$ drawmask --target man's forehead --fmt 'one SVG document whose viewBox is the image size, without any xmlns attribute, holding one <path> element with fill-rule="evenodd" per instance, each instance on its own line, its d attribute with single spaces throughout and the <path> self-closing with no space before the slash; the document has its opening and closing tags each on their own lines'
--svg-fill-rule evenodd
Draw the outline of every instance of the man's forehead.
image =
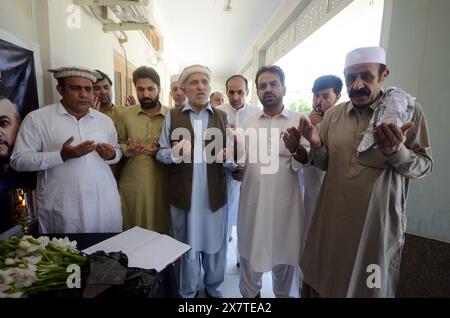
<svg viewBox="0 0 450 318">
<path fill-rule="evenodd" d="M 158 86 L 152 79 L 148 78 L 141 78 L 136 80 L 136 87 L 148 87 L 153 86 L 157 87 Z"/>
<path fill-rule="evenodd" d="M 323 94 L 329 94 L 334 92 L 334 88 L 333 87 L 330 87 L 326 88 L 319 90 L 313 93 L 318 95 Z"/>
<path fill-rule="evenodd" d="M 203 73 L 197 72 L 192 74 L 187 78 L 186 82 L 187 81 L 196 80 L 200 80 L 205 79 L 209 81 L 209 79 L 207 75 Z"/>
<path fill-rule="evenodd" d="M 89 86 L 93 86 L 93 84 L 91 80 L 83 77 L 78 77 L 72 76 L 74 77 L 68 77 L 64 78 L 66 83 L 70 85 Z"/>
<path fill-rule="evenodd" d="M 171 83 L 170 86 L 171 89 L 180 88 L 181 88 L 181 86 L 179 82 L 177 81 L 175 81 Z"/>
<path fill-rule="evenodd" d="M 17 111 L 16 106 L 8 99 L 4 99 L 0 100 L 0 116 L 14 116 L 14 115 Z"/>
<path fill-rule="evenodd" d="M 265 72 L 261 73 L 258 79 L 258 82 L 261 83 L 261 81 L 268 82 L 278 81 L 280 82 L 281 80 L 278 74 L 270 72 Z"/>
<path fill-rule="evenodd" d="M 99 80 L 99 81 L 93 84 L 93 86 L 100 86 L 109 85 L 109 83 L 107 79 L 102 79 L 104 80 Z"/>
</svg>

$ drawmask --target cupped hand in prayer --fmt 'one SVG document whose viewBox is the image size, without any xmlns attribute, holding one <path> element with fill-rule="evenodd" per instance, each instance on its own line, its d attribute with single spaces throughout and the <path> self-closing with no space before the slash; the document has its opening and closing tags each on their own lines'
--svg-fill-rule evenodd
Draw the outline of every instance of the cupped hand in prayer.
<svg viewBox="0 0 450 318">
<path fill-rule="evenodd" d="M 374 137 L 376 143 L 378 148 L 383 154 L 387 155 L 391 155 L 399 151 L 406 139 L 406 134 L 409 129 L 413 127 L 413 122 L 409 122 L 399 128 L 395 124 L 389 123 L 391 124 L 382 123 L 375 128 Z"/>
<path fill-rule="evenodd" d="M 64 143 L 61 152 L 60 152 L 62 160 L 65 161 L 70 159 L 77 158 L 81 157 L 95 150 L 95 142 L 90 140 L 85 141 L 75 146 L 71 145 L 74 140 L 74 137 L 72 136 Z"/>
<path fill-rule="evenodd" d="M 101 144 L 96 144 L 95 149 L 100 156 L 103 160 L 112 160 L 115 158 L 116 154 L 116 152 L 112 145 L 104 143 L 99 143 Z"/>
</svg>

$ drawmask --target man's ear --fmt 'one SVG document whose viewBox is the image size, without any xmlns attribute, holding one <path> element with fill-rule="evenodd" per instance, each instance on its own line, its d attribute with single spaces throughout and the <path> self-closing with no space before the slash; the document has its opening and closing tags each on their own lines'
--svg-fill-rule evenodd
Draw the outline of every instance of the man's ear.
<svg viewBox="0 0 450 318">
<path fill-rule="evenodd" d="M 60 86 L 62 85 L 57 85 L 56 88 L 58 92 L 62 97 L 64 92 L 64 87 Z"/>
<path fill-rule="evenodd" d="M 341 98 L 341 94 L 340 94 L 336 96 L 336 100 L 334 104 L 336 104 L 339 100 Z"/>
<path fill-rule="evenodd" d="M 382 74 L 380 79 L 381 79 L 382 82 L 384 82 L 388 77 L 390 73 L 390 71 L 387 67 Z"/>
</svg>

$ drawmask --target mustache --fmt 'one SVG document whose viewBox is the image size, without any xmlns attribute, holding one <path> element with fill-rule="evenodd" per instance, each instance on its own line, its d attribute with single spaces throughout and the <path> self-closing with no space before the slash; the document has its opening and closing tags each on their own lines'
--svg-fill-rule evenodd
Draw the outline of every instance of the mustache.
<svg viewBox="0 0 450 318">
<path fill-rule="evenodd" d="M 358 90 L 351 90 L 348 95 L 349 95 L 349 97 L 365 96 L 369 96 L 370 95 L 370 91 L 366 88 L 362 88 Z"/>
</svg>

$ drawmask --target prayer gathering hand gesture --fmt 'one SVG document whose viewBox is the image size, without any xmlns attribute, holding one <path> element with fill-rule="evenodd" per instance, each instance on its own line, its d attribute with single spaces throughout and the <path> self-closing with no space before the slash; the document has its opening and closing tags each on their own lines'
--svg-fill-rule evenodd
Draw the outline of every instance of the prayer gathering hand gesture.
<svg viewBox="0 0 450 318">
<path fill-rule="evenodd" d="M 127 151 L 130 155 L 135 156 L 139 155 L 143 153 L 144 148 L 142 145 L 138 144 L 134 144 L 131 140 L 131 138 L 128 138 L 127 143 Z"/>
<path fill-rule="evenodd" d="M 290 128 L 289 128 L 284 132 L 283 133 L 283 140 L 287 149 L 288 149 L 290 153 L 294 153 L 298 148 L 300 145 L 300 141 L 301 137 L 300 133 L 297 128 L 293 127 Z"/>
<path fill-rule="evenodd" d="M 186 139 L 182 139 L 182 140 L 178 142 L 174 142 L 172 148 L 171 147 L 172 156 L 175 158 L 181 159 L 182 158 L 190 155 L 192 147 L 191 148 L 191 143 L 190 141 Z"/>
<path fill-rule="evenodd" d="M 160 146 L 159 147 L 159 143 L 154 141 L 150 147 L 147 147 L 143 146 L 142 153 L 142 154 L 151 156 L 155 156 L 159 150 Z"/>
<path fill-rule="evenodd" d="M 405 135 L 409 129 L 413 127 L 413 122 L 408 122 L 399 129 L 395 124 L 389 123 L 391 124 L 382 123 L 375 128 L 374 137 L 376 143 L 379 149 L 383 154 L 387 155 L 391 155 L 399 151 L 406 139 Z"/>
<path fill-rule="evenodd" d="M 316 148 L 320 148 L 322 143 L 320 138 L 318 129 L 312 124 L 308 117 L 304 116 L 302 116 L 299 121 L 299 125 L 298 129 L 301 135 L 307 139 L 310 143 L 312 147 Z"/>
<path fill-rule="evenodd" d="M 74 146 L 71 145 L 74 139 L 73 135 L 64 143 L 62 149 L 60 153 L 63 161 L 66 161 L 70 159 L 77 158 L 81 157 L 95 150 L 95 142 L 90 140 L 83 142 L 78 145 Z"/>
<path fill-rule="evenodd" d="M 101 143 L 96 145 L 95 149 L 100 156 L 103 160 L 111 160 L 115 158 L 116 154 L 116 152 L 112 145 L 104 143 Z"/>
</svg>

